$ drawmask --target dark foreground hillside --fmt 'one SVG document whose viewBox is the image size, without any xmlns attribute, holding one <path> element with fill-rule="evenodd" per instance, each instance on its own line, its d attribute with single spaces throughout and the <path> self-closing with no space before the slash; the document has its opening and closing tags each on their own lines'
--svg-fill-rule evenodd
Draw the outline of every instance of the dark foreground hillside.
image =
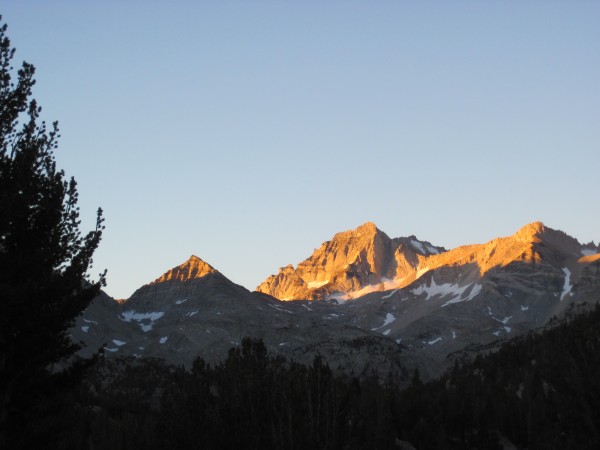
<svg viewBox="0 0 600 450">
<path fill-rule="evenodd" d="M 241 348 L 232 349 L 224 363 L 210 367 L 198 359 L 190 371 L 170 366 L 159 360 L 107 359 L 90 368 L 84 384 L 70 389 L 67 394 L 52 394 L 50 390 L 25 401 L 37 401 L 37 418 L 14 422 L 11 431 L 15 448 L 112 449 L 317 449 L 411 448 L 424 449 L 457 448 L 526 448 L 530 449 L 565 448 L 600 448 L 600 309 L 570 319 L 540 334 L 530 334 L 509 343 L 493 354 L 478 357 L 470 363 L 458 364 L 440 379 L 423 384 L 415 372 L 411 388 L 401 391 L 386 381 L 373 378 L 360 380 L 335 376 L 325 362 L 317 357 L 309 367 L 268 355 L 262 342 L 245 339 Z"/>
</svg>

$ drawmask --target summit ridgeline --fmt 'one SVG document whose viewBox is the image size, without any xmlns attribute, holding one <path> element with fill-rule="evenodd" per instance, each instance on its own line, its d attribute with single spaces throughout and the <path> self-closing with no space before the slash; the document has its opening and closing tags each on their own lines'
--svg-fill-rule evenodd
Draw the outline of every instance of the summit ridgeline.
<svg viewBox="0 0 600 450">
<path fill-rule="evenodd" d="M 314 300 L 327 298 L 338 293 L 359 292 L 368 286 L 377 285 L 401 278 L 416 269 L 422 259 L 445 251 L 444 247 L 437 247 L 428 242 L 418 240 L 415 236 L 391 239 L 370 221 L 355 229 L 338 233 L 330 240 L 325 242 L 308 258 L 298 264 L 295 268 L 291 265 L 285 266 L 258 286 L 256 290 L 273 296 L 281 300 L 309 299 Z"/>
<path fill-rule="evenodd" d="M 267 278 L 256 290 L 283 300 L 319 300 L 331 298 L 347 300 L 359 297 L 371 292 L 400 288 L 410 285 L 426 273 L 445 267 L 464 267 L 463 272 L 473 272 L 474 276 L 481 277 L 492 269 L 504 267 L 517 262 L 548 264 L 560 269 L 566 262 L 570 263 L 598 250 L 590 243 L 587 250 L 575 239 L 563 232 L 546 227 L 541 221 L 527 224 L 511 236 L 493 239 L 487 243 L 461 246 L 448 251 L 425 241 L 418 240 L 415 236 L 390 238 L 372 223 L 368 222 L 355 229 L 339 233 L 316 249 L 311 256 L 295 266 L 288 265 L 280 269 L 278 273 Z"/>
</svg>

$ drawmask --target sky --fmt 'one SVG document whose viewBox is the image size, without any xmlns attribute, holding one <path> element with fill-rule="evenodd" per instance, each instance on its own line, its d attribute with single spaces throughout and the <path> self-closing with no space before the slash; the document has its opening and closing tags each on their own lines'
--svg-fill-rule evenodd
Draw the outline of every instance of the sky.
<svg viewBox="0 0 600 450">
<path fill-rule="evenodd" d="M 37 83 L 33 93 L 47 121 L 58 120 L 62 136 L 56 153 L 57 165 L 78 181 L 83 232 L 94 228 L 96 208 L 103 207 L 106 227 L 91 274 L 108 269 L 106 293 L 124 299 L 194 253 L 235 282 L 251 290 L 284 265 L 299 263 L 333 235 L 371 220 L 390 237 L 413 236 L 450 248 L 512 234 L 522 226 L 537 219 L 584 242 L 600 240 L 597 172 L 600 166 L 600 2 L 590 1 L 241 1 L 12 1 L 3 2 L 0 10 L 16 52 L 15 67 L 24 60 L 35 65 Z"/>
</svg>

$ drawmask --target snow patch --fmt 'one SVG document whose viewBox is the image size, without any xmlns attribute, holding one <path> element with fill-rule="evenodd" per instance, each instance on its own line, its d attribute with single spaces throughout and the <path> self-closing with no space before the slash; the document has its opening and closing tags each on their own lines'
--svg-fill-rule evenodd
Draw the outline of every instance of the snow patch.
<svg viewBox="0 0 600 450">
<path fill-rule="evenodd" d="M 522 306 L 520 306 L 522 312 L 523 311 L 527 311 L 529 308 L 529 306 L 520 305 Z"/>
<path fill-rule="evenodd" d="M 307 283 L 308 288 L 311 289 L 316 289 L 321 287 L 329 283 L 329 280 L 324 280 L 326 281 L 312 281 Z"/>
<path fill-rule="evenodd" d="M 167 342 L 168 338 L 168 336 L 163 336 L 165 337 L 161 337 L 159 341 L 160 344 L 165 344 Z"/>
<path fill-rule="evenodd" d="M 394 321 L 396 320 L 396 318 L 393 314 L 389 313 L 387 313 L 384 322 L 381 326 L 372 329 L 372 331 L 374 331 L 383 328 L 390 324 Z"/>
<path fill-rule="evenodd" d="M 99 323 L 93 320 L 83 319 L 82 318 L 83 322 L 94 324 L 98 325 L 97 324 Z"/>
<path fill-rule="evenodd" d="M 442 337 L 439 337 L 433 340 L 428 341 L 427 344 L 429 345 L 433 345 L 438 342 L 442 340 Z"/>
<path fill-rule="evenodd" d="M 336 300 L 340 304 L 342 304 L 349 300 L 361 297 L 370 293 L 384 291 L 388 291 L 397 288 L 401 285 L 405 278 L 404 277 L 392 280 L 387 278 L 381 278 L 380 283 L 376 284 L 368 285 L 359 290 L 345 293 L 336 293 L 329 296 L 327 300 Z M 393 291 L 392 293 L 381 298 L 387 298 L 393 295 Z"/>
<path fill-rule="evenodd" d="M 565 267 L 562 270 L 565 275 L 565 279 L 562 294 L 561 292 L 560 300 L 562 301 L 567 294 L 571 294 L 572 296 L 571 290 L 573 286 L 570 282 L 570 279 L 571 273 L 569 269 Z"/>
<path fill-rule="evenodd" d="M 83 326 L 82 325 L 81 330 L 86 333 L 88 332 L 90 327 L 88 326 Z"/>
<path fill-rule="evenodd" d="M 188 300 L 186 297 L 185 299 L 181 299 L 176 301 L 175 304 L 179 305 L 187 301 Z"/>
<path fill-rule="evenodd" d="M 449 295 L 456 295 L 460 296 L 469 286 L 469 285 L 460 288 L 456 285 L 448 283 L 437 285 L 433 277 L 429 286 L 423 284 L 416 288 L 410 291 L 415 295 L 427 294 L 426 301 L 433 297 L 438 296 L 443 297 Z"/>
<path fill-rule="evenodd" d="M 427 254 L 427 252 L 424 247 L 422 243 L 416 240 L 412 240 L 410 241 L 412 246 L 419 251 L 424 254 Z"/>
<path fill-rule="evenodd" d="M 270 306 L 281 312 L 285 312 L 289 314 L 291 314 L 291 312 L 285 309 L 278 305 L 274 304 L 270 304 L 269 306 Z"/>
<path fill-rule="evenodd" d="M 459 295 L 443 304 L 442 307 L 444 307 L 451 304 L 472 300 L 474 298 L 481 292 L 482 286 L 481 284 L 474 284 L 466 298 L 462 298 L 462 293 Z"/>
<path fill-rule="evenodd" d="M 155 321 L 159 319 L 164 316 L 165 312 L 159 312 L 139 313 L 132 310 L 122 312 L 119 318 L 123 321 L 127 322 L 136 321 L 143 331 L 146 332 L 152 330 Z"/>
<path fill-rule="evenodd" d="M 125 341 L 121 341 L 116 339 L 113 339 L 112 342 L 119 347 L 120 347 L 126 344 L 126 342 Z"/>
<path fill-rule="evenodd" d="M 393 290 L 391 293 L 381 297 L 381 299 L 386 299 L 391 297 L 397 292 L 398 292 L 399 289 L 395 289 L 397 290 Z"/>
<path fill-rule="evenodd" d="M 143 320 L 147 320 L 154 321 L 159 319 L 166 313 L 161 312 L 138 313 L 132 310 L 121 313 L 121 320 L 128 322 L 132 320 L 139 321 Z"/>
<path fill-rule="evenodd" d="M 111 352 L 113 352 L 113 353 L 119 350 L 118 348 L 112 348 L 104 347 L 104 350 Z"/>
<path fill-rule="evenodd" d="M 414 295 L 419 295 L 426 294 L 426 300 L 438 296 L 441 298 L 452 295 L 454 297 L 443 304 L 442 307 L 455 303 L 471 300 L 481 291 L 481 285 L 477 284 L 473 285 L 471 284 L 460 287 L 457 284 L 445 283 L 438 286 L 432 277 L 431 284 L 428 286 L 424 284 L 411 291 Z M 464 294 L 470 286 L 472 288 L 466 298 L 463 298 Z"/>
<path fill-rule="evenodd" d="M 385 335 L 389 335 L 391 331 L 391 329 L 388 329 L 381 334 Z"/>
<path fill-rule="evenodd" d="M 581 250 L 581 254 L 584 256 L 589 256 L 594 255 L 598 253 L 596 250 L 587 248 L 585 248 Z"/>
<path fill-rule="evenodd" d="M 456 332 L 454 331 L 452 331 L 452 339 L 455 339 L 456 337 Z"/>
<path fill-rule="evenodd" d="M 494 317 L 493 313 L 490 307 L 488 305 L 487 309 L 488 311 L 488 315 L 494 320 L 505 325 L 507 324 L 512 317 L 513 316 L 509 316 L 502 319 L 497 319 L 499 318 Z M 510 327 L 505 326 L 504 329 L 505 329 L 507 333 L 511 331 Z"/>
<path fill-rule="evenodd" d="M 435 247 L 428 245 L 427 248 L 431 254 L 439 254 L 439 252 Z"/>
<path fill-rule="evenodd" d="M 186 314 L 187 317 L 191 317 L 198 313 L 198 311 L 193 311 Z"/>
</svg>

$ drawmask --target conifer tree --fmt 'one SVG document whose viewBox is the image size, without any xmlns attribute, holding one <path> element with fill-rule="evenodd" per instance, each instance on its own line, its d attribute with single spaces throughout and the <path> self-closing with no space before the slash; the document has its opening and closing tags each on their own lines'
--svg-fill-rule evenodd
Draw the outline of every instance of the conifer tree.
<svg viewBox="0 0 600 450">
<path fill-rule="evenodd" d="M 64 172 L 56 168 L 54 153 L 59 136 L 57 122 L 48 127 L 40 118 L 41 109 L 31 97 L 35 70 L 34 66 L 24 62 L 16 74 L 11 64 L 15 51 L 6 34 L 7 28 L 0 18 L 0 449 L 11 445 L 8 431 L 14 431 L 16 420 L 27 421 L 28 411 L 23 402 L 35 396 L 37 387 L 52 385 L 54 379 L 67 371 L 59 369 L 57 363 L 63 363 L 79 349 L 71 340 L 68 331 L 75 319 L 98 293 L 105 280 L 105 272 L 94 282 L 86 275 L 92 263 L 92 256 L 100 241 L 103 228 L 102 210 L 98 209 L 95 229 L 83 236 L 80 231 L 77 185 L 74 179 L 66 179 Z"/>
</svg>

